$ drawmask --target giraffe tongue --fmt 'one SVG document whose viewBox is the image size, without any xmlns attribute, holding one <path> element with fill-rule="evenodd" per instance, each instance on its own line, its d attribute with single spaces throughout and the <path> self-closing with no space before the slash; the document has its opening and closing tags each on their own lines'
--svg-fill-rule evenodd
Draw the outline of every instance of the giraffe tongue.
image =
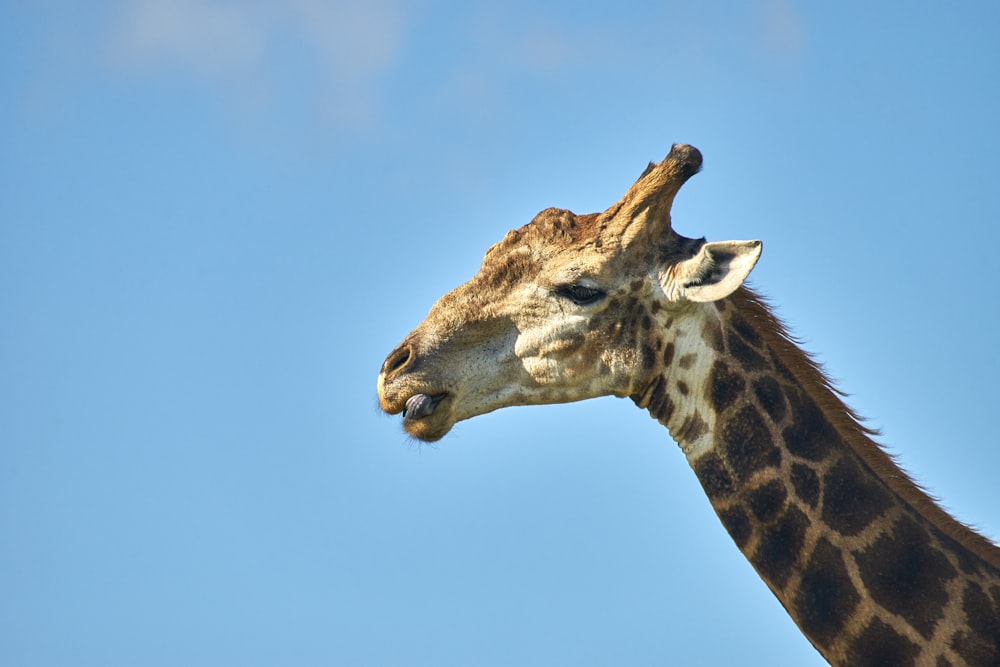
<svg viewBox="0 0 1000 667">
<path fill-rule="evenodd" d="M 444 395 L 434 397 L 424 394 L 417 394 L 407 399 L 403 415 L 404 419 L 409 420 L 415 420 L 430 416 Z"/>
</svg>

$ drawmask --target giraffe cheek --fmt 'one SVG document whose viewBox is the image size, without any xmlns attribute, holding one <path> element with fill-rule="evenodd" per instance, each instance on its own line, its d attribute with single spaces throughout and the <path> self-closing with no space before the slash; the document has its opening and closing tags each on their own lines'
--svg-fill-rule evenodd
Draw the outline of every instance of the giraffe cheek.
<svg viewBox="0 0 1000 667">
<path fill-rule="evenodd" d="M 562 340 L 546 346 L 518 359 L 526 376 L 520 383 L 522 388 L 537 401 L 547 403 L 564 403 L 614 393 L 617 389 L 607 380 L 614 372 L 611 365 L 606 364 L 601 350 L 581 336 L 571 341 Z"/>
</svg>

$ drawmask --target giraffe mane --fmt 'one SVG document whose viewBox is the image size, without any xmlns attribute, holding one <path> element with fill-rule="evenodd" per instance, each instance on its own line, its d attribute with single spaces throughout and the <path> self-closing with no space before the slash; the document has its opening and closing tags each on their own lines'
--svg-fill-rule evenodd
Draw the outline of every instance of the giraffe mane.
<svg viewBox="0 0 1000 667">
<path fill-rule="evenodd" d="M 896 462 L 895 456 L 874 439 L 881 432 L 864 424 L 864 419 L 844 402 L 846 394 L 837 388 L 820 363 L 801 347 L 801 343 L 772 311 L 766 299 L 745 285 L 732 294 L 730 301 L 742 316 L 752 323 L 827 418 L 844 441 L 886 485 L 945 535 L 995 567 L 1000 567 L 1000 548 L 992 542 L 946 512 L 931 495 Z"/>
</svg>

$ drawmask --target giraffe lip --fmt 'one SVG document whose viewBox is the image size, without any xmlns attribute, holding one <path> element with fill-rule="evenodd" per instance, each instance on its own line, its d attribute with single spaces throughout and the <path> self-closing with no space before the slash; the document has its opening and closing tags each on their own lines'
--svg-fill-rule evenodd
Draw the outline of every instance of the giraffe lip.
<svg viewBox="0 0 1000 667">
<path fill-rule="evenodd" d="M 418 393 L 407 399 L 402 414 L 404 421 L 413 421 L 422 419 L 432 415 L 439 404 L 447 396 L 446 392 L 434 395 L 430 395 L 422 393 Z"/>
</svg>

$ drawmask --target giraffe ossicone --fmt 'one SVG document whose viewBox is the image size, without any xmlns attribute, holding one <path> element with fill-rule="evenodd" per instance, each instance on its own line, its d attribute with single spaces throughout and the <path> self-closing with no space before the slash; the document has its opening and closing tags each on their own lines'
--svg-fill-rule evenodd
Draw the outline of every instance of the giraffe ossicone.
<svg viewBox="0 0 1000 667">
<path fill-rule="evenodd" d="M 404 428 L 413 436 L 430 442 L 444 436 L 456 422 L 508 406 L 568 402 L 606 395 L 628 397 L 666 426 L 681 447 L 726 530 L 813 645 L 832 664 L 1000 665 L 1000 549 L 944 512 L 881 449 L 809 355 L 800 350 L 760 297 L 742 284 L 762 253 L 760 240 L 711 242 L 683 237 L 671 228 L 670 209 L 680 186 L 701 168 L 701 154 L 691 146 L 678 145 L 658 164 L 652 163 L 619 201 L 602 213 L 582 215 L 550 208 L 488 249 L 478 274 L 434 303 L 428 315 L 386 359 L 377 380 L 381 408 L 403 416 Z"/>
</svg>

